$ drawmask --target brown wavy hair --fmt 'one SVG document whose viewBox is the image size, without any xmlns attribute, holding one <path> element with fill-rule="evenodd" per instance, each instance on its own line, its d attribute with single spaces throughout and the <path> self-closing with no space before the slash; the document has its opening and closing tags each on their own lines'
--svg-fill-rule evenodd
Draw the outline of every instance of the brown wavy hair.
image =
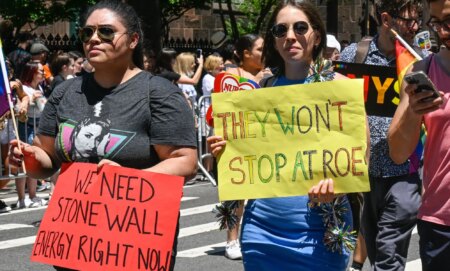
<svg viewBox="0 0 450 271">
<path fill-rule="evenodd" d="M 308 19 L 312 28 L 319 33 L 321 40 L 319 45 L 314 48 L 313 53 L 313 61 L 320 57 L 326 44 L 326 29 L 315 6 L 310 1 L 287 0 L 283 0 L 275 9 L 269 21 L 264 40 L 264 44 L 262 56 L 262 60 L 265 64 L 266 67 L 275 68 L 278 74 L 284 74 L 284 61 L 278 52 L 275 48 L 275 40 L 271 30 L 276 20 L 276 18 L 281 9 L 290 6 L 294 7 L 304 12 Z"/>
</svg>

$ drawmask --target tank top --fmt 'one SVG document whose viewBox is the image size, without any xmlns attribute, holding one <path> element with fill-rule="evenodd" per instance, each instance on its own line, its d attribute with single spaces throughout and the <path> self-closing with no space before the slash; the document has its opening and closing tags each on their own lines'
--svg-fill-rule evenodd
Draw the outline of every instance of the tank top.
<svg viewBox="0 0 450 271">
<path fill-rule="evenodd" d="M 431 56 L 430 66 L 427 74 L 439 90 L 445 93 L 444 103 L 441 108 L 425 115 L 424 120 L 428 133 L 425 145 L 424 158 L 424 175 L 423 182 L 424 190 L 421 208 L 420 206 L 418 218 L 433 223 L 450 226 L 450 202 L 449 198 L 450 192 L 450 100 L 450 90 L 449 86 L 450 80 L 450 76 L 438 62 L 436 57 Z"/>
</svg>

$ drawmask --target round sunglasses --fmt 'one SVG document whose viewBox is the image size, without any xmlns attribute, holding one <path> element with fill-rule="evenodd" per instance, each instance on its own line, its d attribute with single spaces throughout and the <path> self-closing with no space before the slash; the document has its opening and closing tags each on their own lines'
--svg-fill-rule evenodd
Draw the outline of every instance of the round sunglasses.
<svg viewBox="0 0 450 271">
<path fill-rule="evenodd" d="M 287 33 L 289 29 L 288 25 L 281 23 L 277 24 L 272 27 L 271 31 L 274 37 L 279 38 L 283 38 Z M 302 35 L 306 34 L 309 29 L 309 24 L 305 21 L 297 21 L 292 25 L 294 33 L 298 35 Z"/>
<path fill-rule="evenodd" d="M 79 31 L 79 36 L 80 40 L 84 43 L 88 43 L 96 31 L 97 31 L 97 35 L 102 42 L 111 42 L 113 41 L 116 34 L 125 34 L 127 33 L 122 33 L 114 32 L 116 31 L 112 28 L 108 26 L 101 26 L 97 27 L 93 26 L 88 26 L 81 28 Z"/>
</svg>

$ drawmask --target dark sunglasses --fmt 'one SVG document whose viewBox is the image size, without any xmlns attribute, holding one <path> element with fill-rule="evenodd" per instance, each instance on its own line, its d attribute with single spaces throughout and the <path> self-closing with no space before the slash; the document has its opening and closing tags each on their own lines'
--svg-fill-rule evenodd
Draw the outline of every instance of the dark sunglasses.
<svg viewBox="0 0 450 271">
<path fill-rule="evenodd" d="M 280 38 L 284 37 L 287 33 L 289 29 L 288 25 L 284 24 L 280 24 L 274 25 L 271 30 L 272 33 L 274 37 L 279 38 Z M 309 24 L 307 22 L 303 21 L 297 21 L 299 22 L 295 22 L 292 26 L 294 32 L 298 35 L 302 35 L 306 34 L 309 28 Z"/>
<path fill-rule="evenodd" d="M 416 18 L 405 18 L 400 16 L 396 16 L 393 18 L 399 19 L 405 22 L 407 26 L 408 27 L 412 28 L 413 27 L 416 25 L 420 27 L 422 24 L 422 19 Z"/>
<path fill-rule="evenodd" d="M 450 31 L 450 18 L 449 18 L 442 21 L 430 21 L 428 22 L 428 26 L 435 32 L 439 32 L 443 27 L 446 31 Z"/>
<path fill-rule="evenodd" d="M 81 28 L 79 31 L 79 36 L 80 40 L 84 43 L 88 43 L 96 31 L 98 36 L 102 42 L 111 42 L 113 41 L 116 34 L 121 34 L 116 32 L 113 28 L 106 26 L 95 27 L 93 26 L 88 26 Z M 126 33 L 121 33 L 124 34 Z"/>
</svg>

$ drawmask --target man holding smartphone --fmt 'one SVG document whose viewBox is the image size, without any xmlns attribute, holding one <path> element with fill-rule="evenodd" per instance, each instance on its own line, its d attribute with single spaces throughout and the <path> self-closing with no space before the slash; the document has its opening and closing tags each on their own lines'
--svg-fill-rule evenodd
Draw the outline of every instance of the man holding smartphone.
<svg viewBox="0 0 450 271">
<path fill-rule="evenodd" d="M 389 150 L 387 135 L 392 117 L 369 115 L 368 119 L 370 131 L 370 151 L 369 176 L 371 191 L 364 194 L 364 200 L 360 230 L 364 239 L 359 237 L 353 260 L 351 271 L 360 271 L 365 260 L 365 256 L 359 248 L 364 246 L 365 240 L 369 260 L 374 270 L 392 270 L 403 271 L 405 267 L 411 234 L 416 224 L 416 217 L 420 203 L 420 193 L 421 181 L 417 172 L 411 172 L 409 163 L 406 158 L 401 164 L 396 164 L 389 156 Z M 383 66 L 396 66 L 395 37 L 391 32 L 391 28 L 395 30 L 411 45 L 414 40 L 414 36 L 421 26 L 422 0 L 377 0 L 375 4 L 378 26 L 378 34 L 374 37 L 350 45 L 343 50 L 340 57 L 341 61 Z"/>
<path fill-rule="evenodd" d="M 433 91 L 417 91 L 418 85 L 403 82 L 400 95 L 401 100 L 389 130 L 389 144 L 391 158 L 397 163 L 402 164 L 413 151 L 418 141 L 421 125 L 425 124 L 427 132 L 424 155 L 424 167 L 422 203 L 418 215 L 418 231 L 420 238 L 420 253 L 423 271 L 436 270 L 444 270 L 450 266 L 450 130 L 450 103 L 448 102 L 450 94 L 450 0 L 427 0 L 430 8 L 430 19 L 427 25 L 438 35 L 443 47 L 440 52 L 414 64 L 409 72 L 424 71 L 440 92 L 440 96 L 433 99 Z"/>
</svg>

